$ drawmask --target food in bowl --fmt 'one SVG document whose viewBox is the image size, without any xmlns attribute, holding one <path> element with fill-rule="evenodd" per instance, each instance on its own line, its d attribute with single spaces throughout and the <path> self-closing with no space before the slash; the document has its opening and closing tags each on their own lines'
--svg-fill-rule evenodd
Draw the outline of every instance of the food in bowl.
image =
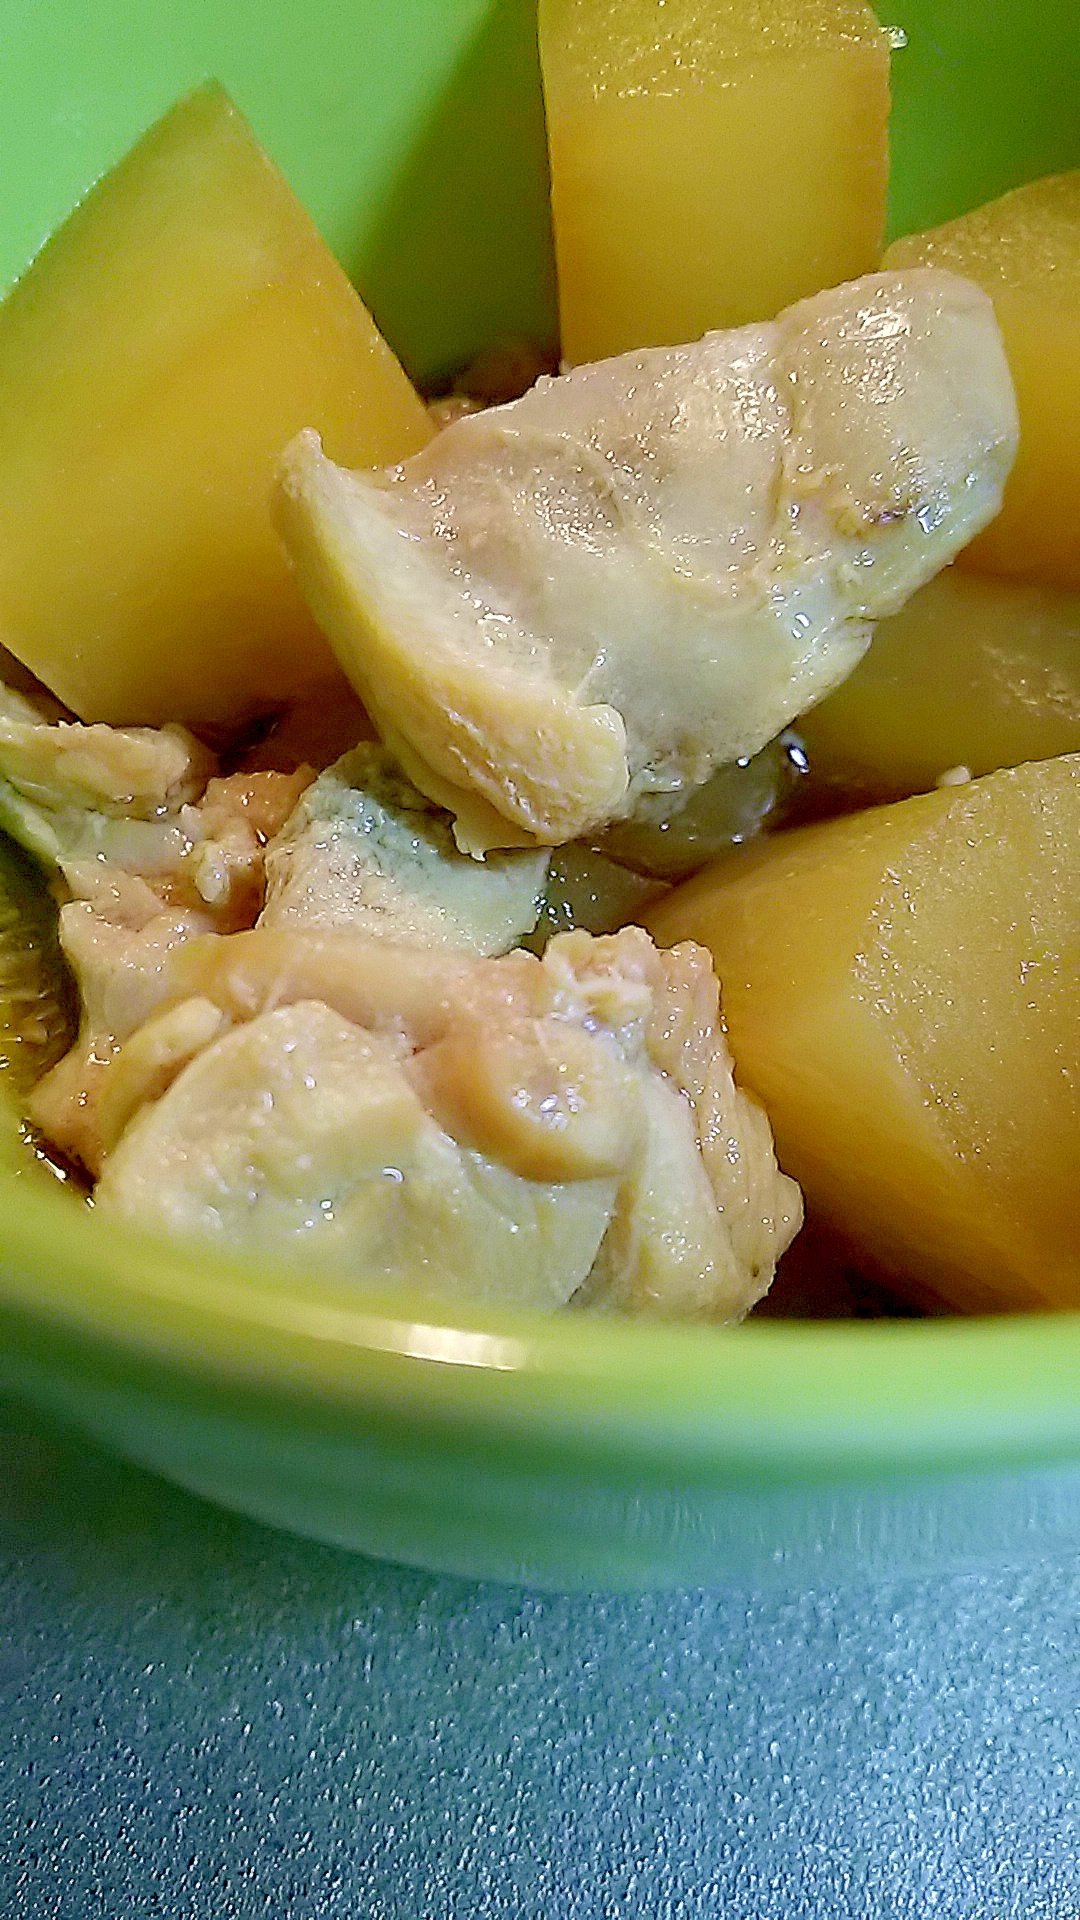
<svg viewBox="0 0 1080 1920">
<path fill-rule="evenodd" d="M 220 87 L 210 83 L 180 101 L 85 198 L 0 306 L 0 379 L 6 399 L 0 438 L 1 591 L 4 633 L 22 661 L 80 718 L 105 722 L 226 724 L 297 701 L 333 674 L 332 660 L 294 586 L 266 512 L 266 488 L 274 459 L 291 434 L 316 422 L 339 457 L 360 463 L 393 460 L 421 447 L 433 432 L 426 411 L 315 227 Z"/>
<path fill-rule="evenodd" d="M 617 9 L 587 0 L 539 0 L 539 39 L 548 132 L 562 347 L 570 363 L 598 361 L 638 347 L 676 345 L 706 332 L 767 318 L 826 287 L 854 279 L 878 267 L 885 230 L 888 153 L 890 37 L 863 0 L 709 0 L 624 1 Z"/>
<path fill-rule="evenodd" d="M 886 263 L 899 267 L 931 264 L 961 273 L 983 287 L 993 300 L 1009 356 L 1022 423 L 1021 443 L 1001 511 L 972 544 L 966 562 L 991 573 L 1073 589 L 1080 588 L 1080 382 L 1077 371 L 1080 360 L 1080 172 L 1034 180 L 942 227 L 896 241 L 888 251 Z"/>
<path fill-rule="evenodd" d="M 1012 395 L 988 305 L 961 281 L 929 273 L 886 277 L 808 301 L 779 321 L 715 339 L 709 352 L 666 354 L 663 379 L 646 387 L 638 431 L 617 441 L 618 422 L 650 356 L 553 381 L 499 414 L 464 420 L 384 481 L 356 480 L 304 439 L 288 460 L 282 514 L 301 580 L 392 752 L 325 764 L 319 778 L 259 762 L 259 745 L 212 771 L 197 736 L 172 728 L 170 770 L 156 769 L 131 822 L 106 778 L 77 776 L 109 828 L 73 826 L 70 795 L 12 780 L 12 814 L 43 814 L 67 888 L 66 937 L 85 984 L 82 1040 L 33 1096 L 36 1117 L 94 1172 L 102 1209 L 256 1246 L 294 1244 L 353 1275 L 442 1270 L 457 1285 L 540 1305 L 575 1299 L 732 1318 L 759 1294 L 799 1218 L 795 1187 L 778 1173 L 761 1111 L 733 1088 L 711 969 L 699 949 L 664 957 L 641 932 L 573 933 L 538 956 L 509 951 L 543 892 L 548 845 L 628 827 L 663 794 L 679 800 L 721 762 L 748 757 L 863 650 L 870 614 L 892 609 L 993 513 L 1013 448 Z M 701 521 L 727 493 L 726 553 L 699 595 L 683 593 Z M 694 600 L 664 667 L 683 700 L 652 699 L 644 638 Z M 603 476 L 598 516 L 550 513 L 589 450 Z M 621 658 L 612 595 L 632 573 L 649 611 Z M 679 430 L 725 389 L 737 399 L 711 436 Z M 523 488 L 503 431 L 535 477 L 545 437 L 558 486 Z M 85 758 L 85 734 L 57 722 L 54 760 Z M 128 866 L 106 850 L 132 826 L 150 829 Z M 446 550 L 463 530 L 475 568 L 463 570 Z M 769 665 L 750 677 L 738 657 L 748 642 Z M 614 566 L 589 567 L 615 524 Z"/>
<path fill-rule="evenodd" d="M 907 1297 L 971 1312 L 1070 1305 L 1077 1286 L 1080 1015 L 1076 993 L 1080 938 L 1074 880 L 1080 832 L 1080 755 L 1070 753 L 767 838 L 734 856 L 721 873 L 693 880 L 646 916 L 660 942 L 700 939 L 721 958 L 725 1012 L 740 1073 L 768 1107 L 783 1165 L 797 1168 L 814 1198 L 816 1218 L 837 1228 L 878 1270 L 902 1277 Z"/>
<path fill-rule="evenodd" d="M 425 451 L 384 474 L 343 474 L 307 433 L 285 455 L 279 521 L 303 591 L 383 736 L 419 786 L 454 812 L 459 843 L 479 854 L 523 834 L 548 845 L 595 835 L 659 792 L 675 797 L 702 785 L 715 768 L 751 756 L 848 673 L 868 644 L 872 620 L 896 609 L 995 513 L 1016 448 L 1012 387 L 989 300 L 961 278 L 926 271 L 868 277 L 799 303 L 770 323 L 707 335 L 695 346 L 632 353 L 540 382 L 518 402 L 455 422 Z"/>
</svg>

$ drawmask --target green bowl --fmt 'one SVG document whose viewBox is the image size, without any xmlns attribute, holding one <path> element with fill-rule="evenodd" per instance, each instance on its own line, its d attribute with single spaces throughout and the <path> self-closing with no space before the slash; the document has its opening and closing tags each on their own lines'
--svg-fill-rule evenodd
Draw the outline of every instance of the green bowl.
<svg viewBox="0 0 1080 1920">
<path fill-rule="evenodd" d="M 1080 1548 L 1080 1315 L 985 1322 L 755 1323 L 733 1332 L 623 1324 L 594 1318 L 452 1320 L 420 1299 L 352 1300 L 343 1286 L 105 1231 L 25 1159 L 13 1130 L 0 1141 L 0 1382 L 144 1465 L 248 1514 L 324 1539 L 438 1569 L 562 1586 L 777 1578 L 802 1584 Z M 210 74 L 222 79 L 306 201 L 413 374 L 430 377 L 499 334 L 550 335 L 554 305 L 535 32 L 526 0 L 322 0 L 303 10 L 288 0 L 177 0 L 165 11 L 122 0 L 50 0 L 38 7 L 0 0 L 0 281 L 14 276 L 86 186 L 180 93 Z M 1080 164 L 1080 20 L 1074 0 L 1046 0 L 1036 16 L 1025 0 L 889 0 L 884 19 L 907 36 L 895 62 L 893 231 L 936 222 L 1038 173 Z"/>
</svg>

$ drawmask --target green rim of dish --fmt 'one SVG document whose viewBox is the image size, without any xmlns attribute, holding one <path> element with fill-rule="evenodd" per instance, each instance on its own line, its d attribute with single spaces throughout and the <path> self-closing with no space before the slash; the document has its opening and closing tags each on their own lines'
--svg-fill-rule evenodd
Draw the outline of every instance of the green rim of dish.
<svg viewBox="0 0 1080 1920">
<path fill-rule="evenodd" d="M 403 1415 L 433 1426 L 464 1420 L 479 1438 L 524 1436 L 539 1451 L 588 1448 L 593 1457 L 731 1483 L 836 1478 L 1064 1457 L 1080 1449 L 1080 1314 L 997 1319 L 844 1323 L 752 1322 L 736 1330 L 635 1323 L 571 1313 L 549 1318 L 451 1312 L 418 1295 L 351 1296 L 345 1286 L 292 1269 L 191 1252 L 99 1222 L 68 1195 L 47 1189 L 29 1169 L 4 1222 L 0 1309 L 211 1382 L 283 1390 L 337 1409 Z"/>
</svg>

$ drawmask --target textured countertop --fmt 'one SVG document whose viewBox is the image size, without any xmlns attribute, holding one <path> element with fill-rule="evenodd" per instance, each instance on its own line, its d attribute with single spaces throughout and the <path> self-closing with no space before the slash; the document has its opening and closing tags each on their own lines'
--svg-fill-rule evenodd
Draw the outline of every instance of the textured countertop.
<svg viewBox="0 0 1080 1920">
<path fill-rule="evenodd" d="M 1040 1567 L 929 1583 L 765 1596 L 729 1591 L 637 1597 L 537 1595 L 404 1571 L 269 1533 L 63 1439 L 16 1408 L 0 1409 L 0 1684 L 6 1736 L 0 1749 L 0 1913 L 42 1920 L 239 1920 L 258 1915 L 310 1920 L 700 1920 L 1076 1920 L 1080 1906 L 1080 1567 Z"/>
</svg>

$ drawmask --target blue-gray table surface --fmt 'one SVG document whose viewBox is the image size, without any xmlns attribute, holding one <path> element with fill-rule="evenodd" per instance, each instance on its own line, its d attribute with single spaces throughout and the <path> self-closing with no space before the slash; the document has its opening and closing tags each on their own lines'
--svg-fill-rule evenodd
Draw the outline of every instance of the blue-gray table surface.
<svg viewBox="0 0 1080 1920">
<path fill-rule="evenodd" d="M 763 1594 L 727 1590 L 627 1597 L 537 1595 L 400 1570 L 260 1529 L 102 1456 L 13 1407 L 0 1407 L 0 1914 L 44 1920 L 248 1920 L 444 1920 L 924 1920 L 1075 1920 L 1080 1913 L 1080 1566 L 1045 1566 L 874 1588 Z"/>
</svg>

